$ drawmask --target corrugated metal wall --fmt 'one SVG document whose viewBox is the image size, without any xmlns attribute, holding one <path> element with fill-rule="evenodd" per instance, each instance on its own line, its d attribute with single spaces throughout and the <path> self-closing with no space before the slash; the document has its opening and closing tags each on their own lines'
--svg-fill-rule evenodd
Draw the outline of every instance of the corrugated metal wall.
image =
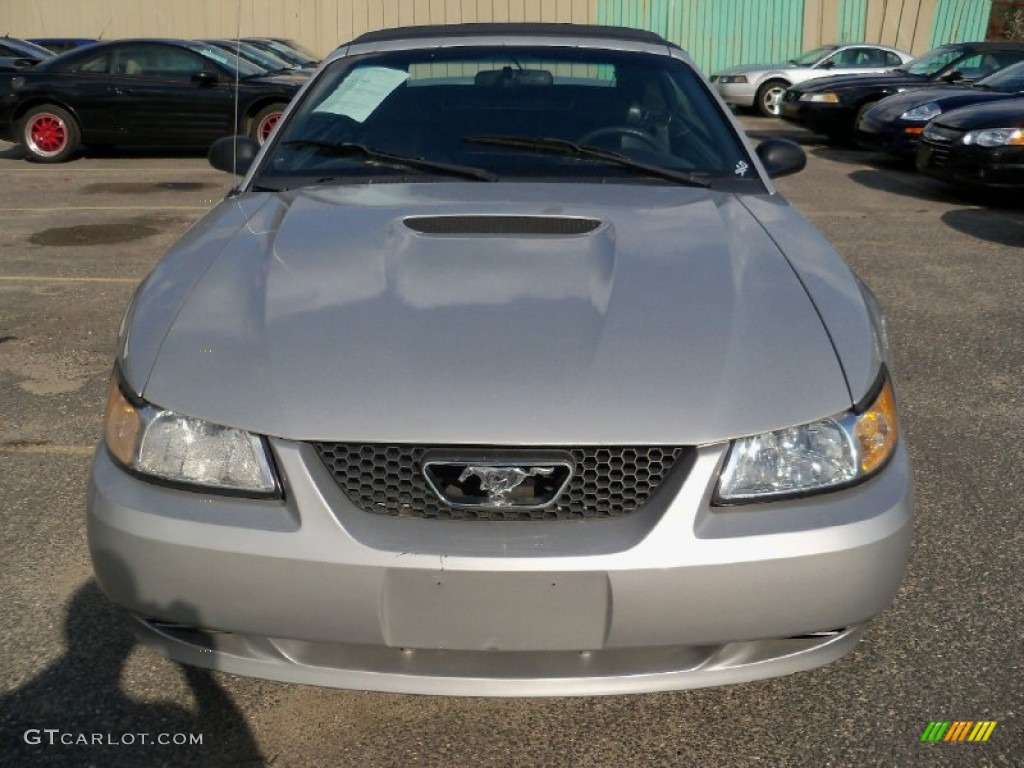
<svg viewBox="0 0 1024 768">
<path fill-rule="evenodd" d="M 709 72 L 736 64 L 785 60 L 799 53 L 803 45 L 804 0 L 597 0 L 597 23 L 646 28 L 656 32 L 686 49 L 702 69 Z"/>
<path fill-rule="evenodd" d="M 992 5 L 990 0 L 938 0 L 930 42 L 932 47 L 951 41 L 976 40 L 984 40 Z"/>
<path fill-rule="evenodd" d="M 0 0 L 0 33 L 20 37 L 64 36 L 117 38 L 145 36 L 194 38 L 235 35 L 240 26 L 242 35 L 288 36 L 323 54 L 363 32 L 392 26 L 443 23 L 506 21 L 533 21 L 595 23 L 595 0 L 240 0 L 64 0 Z"/>
<path fill-rule="evenodd" d="M 731 65 L 783 60 L 824 43 L 861 40 L 887 43 L 919 54 L 943 42 L 983 39 L 992 4 L 989 0 L 0 0 L 0 33 L 21 37 L 57 36 L 120 37 L 152 36 L 196 38 L 240 34 L 292 37 L 322 54 L 365 31 L 399 25 L 488 21 L 543 21 L 617 24 L 654 30 L 687 49 L 702 68 L 709 72 Z"/>
</svg>

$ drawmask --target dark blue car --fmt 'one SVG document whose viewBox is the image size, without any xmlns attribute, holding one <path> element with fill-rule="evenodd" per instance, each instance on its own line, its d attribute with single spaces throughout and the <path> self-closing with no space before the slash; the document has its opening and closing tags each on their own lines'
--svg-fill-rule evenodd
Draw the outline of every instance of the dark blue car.
<svg viewBox="0 0 1024 768">
<path fill-rule="evenodd" d="M 899 93 L 881 100 L 861 117 L 857 129 L 857 141 L 861 146 L 902 157 L 913 158 L 927 122 L 950 111 L 971 105 L 1003 100 L 1024 95 L 1024 62 L 1019 62 L 968 85 L 948 85 Z"/>
</svg>

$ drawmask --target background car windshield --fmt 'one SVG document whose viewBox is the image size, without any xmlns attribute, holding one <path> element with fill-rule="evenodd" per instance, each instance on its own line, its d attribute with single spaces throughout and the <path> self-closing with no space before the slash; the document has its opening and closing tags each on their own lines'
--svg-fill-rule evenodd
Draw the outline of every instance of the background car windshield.
<svg viewBox="0 0 1024 768">
<path fill-rule="evenodd" d="M 394 154 L 485 169 L 504 179 L 567 177 L 638 178 L 637 174 L 604 161 L 467 142 L 470 137 L 510 137 L 558 139 L 619 153 L 639 162 L 714 177 L 756 179 L 747 152 L 691 67 L 667 56 L 561 48 L 519 48 L 451 49 L 367 55 L 355 61 L 340 60 L 325 70 L 277 139 L 260 171 L 258 184 L 276 176 L 332 177 L 401 174 L 404 170 L 329 151 L 328 145 L 357 144 Z"/>
<path fill-rule="evenodd" d="M 945 49 L 939 48 L 915 59 L 900 69 L 911 74 L 925 76 L 930 76 L 938 72 L 963 55 L 963 51 L 958 49 Z"/>
<path fill-rule="evenodd" d="M 237 57 L 234 53 L 210 44 L 194 44 L 191 49 L 212 60 L 233 73 L 236 69 L 240 77 L 255 76 L 265 74 L 266 70 L 251 63 L 242 58 Z"/>
<path fill-rule="evenodd" d="M 798 57 L 791 60 L 794 64 L 802 66 L 810 66 L 827 54 L 835 50 L 833 46 L 827 46 L 811 50 L 811 51 L 802 54 Z"/>
<path fill-rule="evenodd" d="M 979 87 L 988 88 L 1007 93 L 1015 93 L 1024 91 L 1024 62 L 1020 62 L 998 71 L 976 82 Z"/>
</svg>

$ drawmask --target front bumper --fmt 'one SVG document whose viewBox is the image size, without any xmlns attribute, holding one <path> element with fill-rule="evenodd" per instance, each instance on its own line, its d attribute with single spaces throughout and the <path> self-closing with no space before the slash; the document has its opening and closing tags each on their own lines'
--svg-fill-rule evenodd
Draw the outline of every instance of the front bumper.
<svg viewBox="0 0 1024 768">
<path fill-rule="evenodd" d="M 1024 188 L 1024 147 L 987 148 L 974 146 L 954 145 L 937 146 L 928 142 L 922 142 L 916 154 L 916 166 L 919 172 L 948 182 L 977 188 L 1014 190 Z"/>
<path fill-rule="evenodd" d="M 723 83 L 717 80 L 713 84 L 716 89 L 726 103 L 738 107 L 753 107 L 755 100 L 756 88 L 750 83 Z"/>
<path fill-rule="evenodd" d="M 799 101 L 799 93 L 788 92 L 780 102 L 780 118 L 801 126 L 816 133 L 827 135 L 849 134 L 852 130 L 856 111 L 841 103 L 831 104 L 804 102 Z"/>
<path fill-rule="evenodd" d="M 890 604 L 902 579 L 910 544 L 911 490 L 908 460 L 902 446 L 886 469 L 865 484 L 839 492 L 756 507 L 712 508 L 708 502 L 725 447 L 703 447 L 685 478 L 629 517 L 607 520 L 510 523 L 425 520 L 370 515 L 355 508 L 334 484 L 309 446 L 274 440 L 275 457 L 288 486 L 287 500 L 274 502 L 208 496 L 142 482 L 114 465 L 101 446 L 93 462 L 88 511 L 89 542 L 98 582 L 111 599 L 137 615 L 141 640 L 176 660 L 246 675 L 296 682 L 385 691 L 459 695 L 577 695 L 669 690 L 748 681 L 807 669 L 838 659 L 854 647 L 863 624 Z"/>
<path fill-rule="evenodd" d="M 864 116 L 858 125 L 855 134 L 857 144 L 863 148 L 896 156 L 911 159 L 915 156 L 924 124 L 901 121 L 884 122 Z M 918 132 L 916 133 L 907 133 L 907 128 Z"/>
</svg>

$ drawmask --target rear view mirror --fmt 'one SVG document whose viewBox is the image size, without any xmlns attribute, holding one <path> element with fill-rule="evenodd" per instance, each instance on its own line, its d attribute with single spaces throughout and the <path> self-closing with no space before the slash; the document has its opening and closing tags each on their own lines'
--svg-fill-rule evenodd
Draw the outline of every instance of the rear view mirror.
<svg viewBox="0 0 1024 768">
<path fill-rule="evenodd" d="M 219 170 L 238 175 L 246 175 L 260 149 L 259 143 L 247 136 L 238 135 L 226 137 L 216 140 L 211 146 L 208 153 L 208 160 L 211 166 Z"/>
<path fill-rule="evenodd" d="M 766 140 L 757 146 L 755 150 L 769 177 L 775 178 L 799 172 L 806 166 L 806 154 L 800 145 L 787 139 L 776 138 Z"/>
<path fill-rule="evenodd" d="M 538 69 L 514 69 L 510 67 L 505 67 L 500 70 L 489 70 L 478 72 L 474 78 L 474 84 L 478 86 L 492 87 L 496 86 L 503 87 L 525 87 L 550 86 L 553 82 L 553 76 L 550 71 Z"/>
</svg>

